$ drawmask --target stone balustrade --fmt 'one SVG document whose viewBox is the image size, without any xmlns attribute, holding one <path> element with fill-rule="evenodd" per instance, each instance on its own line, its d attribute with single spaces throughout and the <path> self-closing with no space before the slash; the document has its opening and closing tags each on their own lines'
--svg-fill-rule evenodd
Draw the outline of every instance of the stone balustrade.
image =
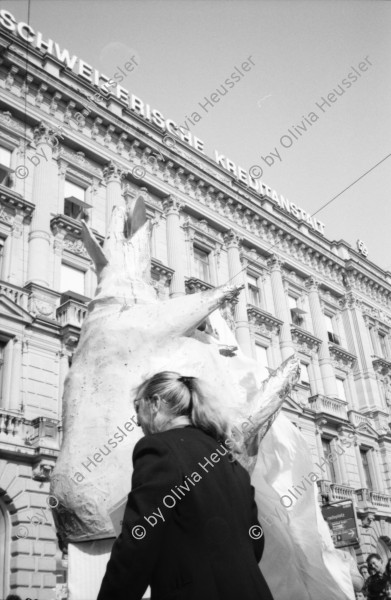
<svg viewBox="0 0 391 600">
<path fill-rule="evenodd" d="M 81 328 L 84 319 L 87 313 L 87 308 L 85 304 L 77 301 L 73 299 L 68 299 L 66 302 L 59 306 L 56 312 L 58 320 L 62 327 L 69 325 L 79 328 Z"/>
<path fill-rule="evenodd" d="M 317 414 L 323 413 L 344 419 L 347 419 L 347 402 L 343 400 L 336 398 L 330 398 L 330 397 L 319 394 L 309 397 L 310 408 Z"/>
<path fill-rule="evenodd" d="M 17 286 L 0 280 L 0 295 L 2 294 L 17 305 L 26 310 L 28 309 L 28 292 Z"/>
</svg>

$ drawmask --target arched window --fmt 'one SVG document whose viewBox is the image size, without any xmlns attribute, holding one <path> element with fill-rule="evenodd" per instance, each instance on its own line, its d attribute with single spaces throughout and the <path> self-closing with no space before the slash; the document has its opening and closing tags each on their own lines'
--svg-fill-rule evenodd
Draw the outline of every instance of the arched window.
<svg viewBox="0 0 391 600">
<path fill-rule="evenodd" d="M 381 558 L 383 563 L 383 568 L 391 557 L 391 554 L 390 550 L 385 542 L 384 542 L 380 537 L 377 542 L 377 544 L 375 552 L 380 555 Z"/>
<path fill-rule="evenodd" d="M 4 503 L 0 499 L 0 597 L 5 599 L 9 592 L 9 561 L 11 553 L 10 550 L 10 529 L 11 525 L 10 520 L 10 516 Z"/>
</svg>

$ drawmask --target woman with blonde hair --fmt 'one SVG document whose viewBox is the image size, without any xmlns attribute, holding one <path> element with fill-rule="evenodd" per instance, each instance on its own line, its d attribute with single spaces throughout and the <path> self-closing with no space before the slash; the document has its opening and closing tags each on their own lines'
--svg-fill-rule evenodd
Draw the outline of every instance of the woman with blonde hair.
<svg viewBox="0 0 391 600">
<path fill-rule="evenodd" d="M 114 545 L 97 600 L 140 600 L 150 584 L 152 600 L 251 600 L 272 600 L 272 596 L 258 565 L 262 555 L 265 541 L 258 520 L 253 488 L 248 473 L 234 458 L 238 448 L 236 441 L 229 438 L 230 427 L 199 380 L 169 371 L 164 371 L 153 376 L 138 388 L 134 402 L 139 424 L 145 435 L 136 445 L 133 456 L 132 490 L 128 497 L 121 533 Z"/>
</svg>

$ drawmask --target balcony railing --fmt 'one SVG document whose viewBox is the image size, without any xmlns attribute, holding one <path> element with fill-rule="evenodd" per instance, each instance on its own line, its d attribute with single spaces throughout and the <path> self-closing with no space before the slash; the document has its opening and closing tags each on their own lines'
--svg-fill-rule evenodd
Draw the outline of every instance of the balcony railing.
<svg viewBox="0 0 391 600">
<path fill-rule="evenodd" d="M 366 488 L 355 489 L 349 486 L 330 482 L 329 480 L 317 480 L 320 495 L 328 502 L 332 502 L 347 501 L 352 500 L 358 511 L 373 515 L 379 511 L 391 514 L 391 495 L 373 491 Z"/>
<path fill-rule="evenodd" d="M 23 416 L 12 411 L 8 411 L 4 409 L 0 409 L 0 441 L 7 441 L 13 443 L 22 443 L 24 439 L 25 435 L 25 420 Z"/>
<path fill-rule="evenodd" d="M 317 483 L 322 496 L 328 496 L 328 502 L 333 502 L 349 500 L 355 501 L 354 495 L 355 491 L 352 487 L 341 484 L 333 483 L 328 480 L 319 480 Z"/>
<path fill-rule="evenodd" d="M 72 299 L 69 299 L 56 310 L 57 318 L 62 327 L 69 325 L 76 327 L 81 328 L 84 319 L 87 313 L 87 308 L 84 304 Z"/>
<path fill-rule="evenodd" d="M 391 495 L 386 494 L 370 490 L 366 488 L 356 489 L 355 493 L 357 500 L 357 509 L 364 511 L 368 511 L 374 513 L 377 511 L 386 512 L 391 515 Z"/>
<path fill-rule="evenodd" d="M 354 500 L 354 488 L 340 484 L 332 483 L 330 486 L 331 497 L 332 501 L 345 500 Z"/>
<path fill-rule="evenodd" d="M 28 292 L 17 286 L 8 283 L 0 280 L 0 293 L 6 296 L 10 300 L 25 310 L 29 309 L 28 308 Z"/>
<path fill-rule="evenodd" d="M 316 413 L 323 413 L 344 419 L 347 419 L 347 402 L 343 400 L 335 398 L 332 398 L 318 394 L 309 398 L 310 408 Z"/>
<path fill-rule="evenodd" d="M 370 418 L 364 415 L 353 410 L 349 410 L 348 413 L 348 417 L 350 421 L 354 427 L 358 428 L 361 426 L 366 425 L 371 426 L 371 422 Z"/>
<path fill-rule="evenodd" d="M 60 434 L 58 426 L 59 424 L 58 420 L 45 417 L 40 417 L 30 420 L 25 418 L 20 412 L 4 409 L 0 409 L 0 444 L 3 442 L 19 445 L 24 445 L 27 447 L 36 447 L 42 445 L 48 448 L 59 449 Z"/>
<path fill-rule="evenodd" d="M 370 492 L 371 499 L 374 506 L 376 506 L 389 509 L 391 510 L 391 496 L 377 492 Z"/>
</svg>

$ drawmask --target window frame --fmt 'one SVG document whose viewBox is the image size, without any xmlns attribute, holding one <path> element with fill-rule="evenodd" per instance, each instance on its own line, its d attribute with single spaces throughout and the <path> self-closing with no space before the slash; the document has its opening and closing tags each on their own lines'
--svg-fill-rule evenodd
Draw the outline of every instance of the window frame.
<svg viewBox="0 0 391 600">
<path fill-rule="evenodd" d="M 59 292 L 62 294 L 66 293 L 67 291 L 76 293 L 83 296 L 88 297 L 86 293 L 86 284 L 87 286 L 86 278 L 88 270 L 84 268 L 80 265 L 76 265 L 72 263 L 65 259 L 61 261 L 61 265 L 60 282 Z M 68 287 L 67 289 L 63 289 L 62 282 L 62 269 L 64 266 L 79 272 L 83 274 L 84 291 L 82 292 L 77 290 L 73 290 Z"/>
<path fill-rule="evenodd" d="M 86 211 L 92 206 L 86 202 L 86 197 L 89 186 L 85 187 L 72 177 L 66 176 L 64 180 L 64 186 L 63 201 L 62 214 L 77 221 L 79 221 L 86 217 Z M 79 198 L 76 195 L 66 196 L 66 190 L 67 184 L 71 184 L 70 185 L 80 189 L 83 193 L 83 199 Z M 72 188 L 69 192 L 72 193 Z"/>
<path fill-rule="evenodd" d="M 193 246 L 193 266 L 196 278 L 206 283 L 211 283 L 211 252 L 207 249 L 195 243 Z M 196 257 L 197 253 L 201 253 L 205 255 L 207 259 L 206 261 L 198 260 Z M 200 277 L 200 271 L 198 267 L 199 264 L 203 265 L 202 273 L 203 277 Z M 206 270 L 207 277 L 205 279 L 205 266 Z"/>
<path fill-rule="evenodd" d="M 270 373 L 269 369 L 271 368 L 269 362 L 269 353 L 268 351 L 269 347 L 264 345 L 264 344 L 257 340 L 255 342 L 255 360 L 260 364 L 264 361 L 259 361 L 258 359 L 257 348 L 261 348 L 264 352 L 264 356 L 266 359 L 266 365 L 261 364 L 263 365 L 262 366 L 265 370 L 265 379 L 269 377 Z"/>
<path fill-rule="evenodd" d="M 341 341 L 339 336 L 336 332 L 335 329 L 336 329 L 334 320 L 335 314 L 323 313 L 324 317 L 324 322 L 325 322 L 328 341 L 337 345 L 341 345 Z M 331 331 L 328 329 L 327 324 L 327 320 L 329 320 L 331 325 Z"/>
<path fill-rule="evenodd" d="M 336 470 L 334 466 L 334 462 L 328 461 L 327 458 L 328 455 L 333 453 L 333 450 L 331 446 L 332 442 L 332 438 L 321 436 L 321 442 L 323 453 L 323 457 L 326 462 L 326 471 L 328 476 L 328 480 L 332 483 L 337 483 L 337 474 Z M 327 449 L 327 457 L 325 452 L 325 444 Z"/>
<path fill-rule="evenodd" d="M 246 272 L 246 281 L 247 303 L 257 307 L 261 307 L 261 291 L 258 282 L 259 276 L 255 275 L 250 272 Z"/>
<path fill-rule="evenodd" d="M 0 162 L 0 185 L 7 187 L 11 187 L 11 180 L 10 176 L 14 171 L 11 166 L 12 164 L 12 156 L 13 150 L 5 145 L 0 144 L 0 150 L 3 150 L 9 153 L 9 163 L 8 165 L 4 163 Z"/>
<path fill-rule="evenodd" d="M 360 446 L 359 448 L 361 463 L 365 479 L 365 488 L 371 491 L 374 491 L 374 487 L 373 485 L 374 479 L 371 466 L 371 461 L 369 455 L 371 448 L 365 447 L 367 446 Z M 364 463 L 363 456 L 365 456 L 365 461 Z"/>
</svg>

